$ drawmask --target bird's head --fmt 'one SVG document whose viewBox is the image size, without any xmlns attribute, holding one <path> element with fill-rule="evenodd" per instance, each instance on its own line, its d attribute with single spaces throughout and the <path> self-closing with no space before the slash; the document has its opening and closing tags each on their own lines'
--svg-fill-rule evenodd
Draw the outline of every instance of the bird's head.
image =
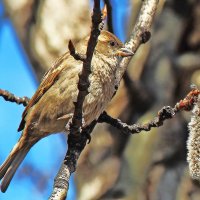
<svg viewBox="0 0 200 200">
<path fill-rule="evenodd" d="M 121 57 L 125 57 L 132 56 L 133 54 L 133 52 L 129 49 L 125 48 L 123 44 L 116 36 L 111 33 L 107 31 L 103 30 L 98 38 L 98 42 L 95 51 L 97 51 L 99 53 L 109 57 L 117 56 Z"/>
</svg>

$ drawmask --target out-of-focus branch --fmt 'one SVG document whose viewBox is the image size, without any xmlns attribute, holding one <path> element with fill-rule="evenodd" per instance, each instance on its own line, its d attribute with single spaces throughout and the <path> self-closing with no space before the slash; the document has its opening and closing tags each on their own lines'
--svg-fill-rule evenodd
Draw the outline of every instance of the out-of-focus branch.
<svg viewBox="0 0 200 200">
<path fill-rule="evenodd" d="M 181 55 L 176 57 L 174 61 L 175 64 L 179 70 L 187 70 L 188 72 L 191 71 L 199 70 L 200 66 L 200 58 L 198 53 L 196 54 L 192 52 L 188 52 L 188 53 L 181 54 Z"/>
<path fill-rule="evenodd" d="M 154 17 L 158 2 L 160 2 L 157 0 L 147 0 L 149 1 L 144 1 L 144 2 L 140 11 L 140 13 L 139 17 L 131 34 L 130 40 L 125 44 L 128 48 L 131 48 L 133 52 L 136 52 L 140 45 L 147 42 L 150 39 L 151 35 L 150 30 L 152 22 L 152 21 Z M 143 90 L 145 89 L 144 87 L 142 91 L 138 88 L 138 84 L 142 86 L 141 83 L 135 83 L 135 82 L 131 80 L 127 71 L 125 71 L 130 60 L 130 58 L 128 59 L 123 59 L 120 64 L 120 65 L 122 69 L 119 80 L 120 79 L 121 81 L 122 76 L 129 95 L 132 95 L 129 97 L 134 97 L 130 99 L 135 99 L 135 92 L 140 98 L 140 102 L 142 101 L 147 103 L 148 104 L 148 106 L 150 101 L 147 102 L 144 93 L 149 93 Z"/>
<path fill-rule="evenodd" d="M 85 98 L 88 93 L 88 89 L 90 84 L 89 81 L 89 76 L 91 72 L 91 62 L 94 50 L 97 43 L 98 36 L 100 35 L 100 30 L 99 26 L 102 21 L 102 16 L 100 6 L 100 0 L 94 0 L 94 5 L 92 19 L 92 27 L 87 49 L 86 53 L 86 57 L 83 61 L 83 66 L 81 74 L 79 75 L 78 90 L 79 90 L 77 100 L 74 104 L 75 104 L 75 108 L 71 124 L 70 125 L 70 132 L 68 138 L 68 150 L 63 163 L 54 181 L 54 186 L 52 194 L 50 200 L 60 199 L 64 199 L 66 198 L 69 186 L 69 180 L 70 176 L 76 169 L 77 161 L 79 157 L 87 142 L 88 136 L 91 132 L 96 124 L 96 122 L 92 123 L 88 128 L 82 129 L 82 113 L 83 103 Z M 75 59 L 80 59 L 80 55 L 76 58 L 75 56 L 80 54 L 75 54 L 74 55 Z M 75 53 L 75 49 L 73 50 L 73 44 L 71 49 Z M 71 50 L 71 55 L 73 53 Z"/>
<path fill-rule="evenodd" d="M 114 32 L 113 27 L 112 11 L 112 6 L 110 2 L 110 0 L 104 0 L 105 4 L 106 4 L 107 12 L 107 27 L 109 32 L 113 33 Z"/>
<path fill-rule="evenodd" d="M 5 90 L 0 89 L 0 96 L 1 96 L 7 101 L 14 102 L 18 104 L 24 104 L 22 105 L 27 106 L 28 103 L 30 99 L 27 97 L 26 96 L 22 97 L 18 97 L 11 93 Z"/>
<path fill-rule="evenodd" d="M 143 125 L 137 124 L 129 125 L 125 123 L 118 119 L 115 119 L 110 116 L 105 112 L 104 111 L 97 121 L 100 123 L 105 122 L 115 127 L 121 131 L 126 134 L 132 134 L 139 133 L 142 131 L 150 131 L 152 127 L 157 127 L 162 126 L 165 120 L 168 119 L 173 118 L 176 114 L 178 112 L 182 110 L 189 111 L 191 111 L 195 103 L 197 102 L 198 96 L 200 93 L 200 91 L 197 89 L 192 89 L 187 95 L 184 99 L 177 103 L 174 108 L 173 108 L 169 106 L 165 106 L 158 112 L 158 116 L 156 117 L 151 121 Z"/>
</svg>

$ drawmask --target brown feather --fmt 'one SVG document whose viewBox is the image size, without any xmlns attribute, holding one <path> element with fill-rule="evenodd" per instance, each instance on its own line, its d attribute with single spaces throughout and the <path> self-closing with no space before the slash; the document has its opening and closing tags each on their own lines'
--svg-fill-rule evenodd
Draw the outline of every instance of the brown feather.
<svg viewBox="0 0 200 200">
<path fill-rule="evenodd" d="M 24 129 L 25 123 L 25 118 L 29 109 L 39 101 L 39 100 L 56 81 L 57 80 L 59 75 L 66 66 L 62 66 L 62 64 L 63 60 L 70 56 L 69 52 L 68 52 L 64 54 L 64 55 L 57 59 L 55 63 L 45 74 L 40 85 L 37 90 L 33 96 L 30 100 L 24 111 L 22 115 L 22 117 L 18 130 L 18 132 Z"/>
</svg>

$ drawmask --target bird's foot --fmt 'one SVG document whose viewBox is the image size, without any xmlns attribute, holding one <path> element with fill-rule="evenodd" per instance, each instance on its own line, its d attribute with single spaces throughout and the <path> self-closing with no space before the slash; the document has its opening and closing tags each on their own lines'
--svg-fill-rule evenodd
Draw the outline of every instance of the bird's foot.
<svg viewBox="0 0 200 200">
<path fill-rule="evenodd" d="M 87 143 L 88 145 L 91 141 L 91 135 L 88 133 L 84 133 L 84 137 L 85 136 L 87 140 Z"/>
</svg>

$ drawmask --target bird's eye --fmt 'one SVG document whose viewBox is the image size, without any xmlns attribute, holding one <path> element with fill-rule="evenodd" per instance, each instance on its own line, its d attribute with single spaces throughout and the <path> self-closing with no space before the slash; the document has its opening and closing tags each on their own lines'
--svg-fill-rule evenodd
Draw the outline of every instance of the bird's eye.
<svg viewBox="0 0 200 200">
<path fill-rule="evenodd" d="M 110 41 L 110 45 L 113 46 L 117 45 L 116 44 L 116 42 L 114 41 Z"/>
</svg>

